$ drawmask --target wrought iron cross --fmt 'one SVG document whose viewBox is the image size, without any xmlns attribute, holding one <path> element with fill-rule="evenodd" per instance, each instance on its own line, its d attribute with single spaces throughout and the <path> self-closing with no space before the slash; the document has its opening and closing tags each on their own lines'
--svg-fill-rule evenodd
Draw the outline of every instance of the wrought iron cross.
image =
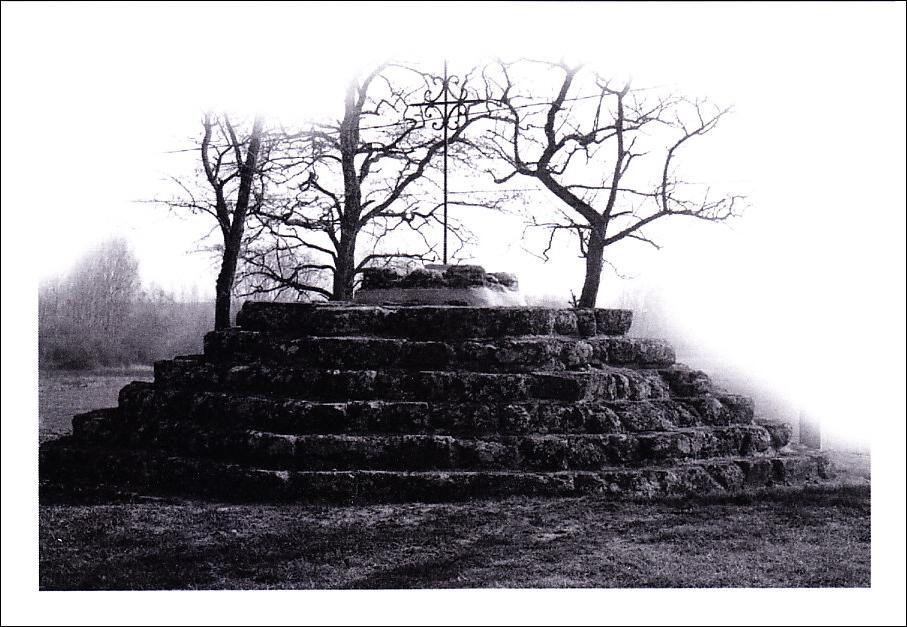
<svg viewBox="0 0 907 627">
<path fill-rule="evenodd" d="M 430 124 L 433 130 L 443 130 L 443 264 L 448 264 L 448 138 L 449 130 L 455 130 L 468 120 L 468 104 L 483 102 L 479 99 L 468 99 L 465 83 L 461 84 L 458 76 L 448 74 L 446 58 L 443 64 L 443 77 L 432 76 L 432 85 L 441 85 L 437 95 L 432 96 L 433 86 L 425 90 L 425 102 L 412 104 L 420 108 L 423 121 Z"/>
</svg>

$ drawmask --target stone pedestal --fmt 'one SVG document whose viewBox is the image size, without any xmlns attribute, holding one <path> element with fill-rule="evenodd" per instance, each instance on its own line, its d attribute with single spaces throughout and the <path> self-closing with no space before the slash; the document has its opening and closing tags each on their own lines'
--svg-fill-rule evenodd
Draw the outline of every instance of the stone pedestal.
<svg viewBox="0 0 907 627">
<path fill-rule="evenodd" d="M 676 364 L 673 348 L 662 340 L 630 337 L 631 311 L 610 309 L 551 309 L 536 307 L 405 306 L 247 302 L 237 314 L 237 327 L 207 334 L 203 354 L 157 362 L 153 383 L 134 382 L 121 390 L 117 407 L 93 411 L 73 418 L 73 436 L 43 444 L 40 453 L 41 499 L 115 493 L 133 496 L 180 496 L 225 501 L 377 502 L 384 501 L 434 501 L 523 495 L 633 497 L 700 495 L 819 480 L 828 476 L 823 455 L 790 447 L 791 428 L 785 424 L 756 420 L 752 400 L 715 388 L 705 373 Z M 507 287 L 509 277 L 462 268 L 426 269 L 393 279 L 411 284 L 421 277 L 435 286 L 401 288 L 498 291 L 488 277 Z"/>
<path fill-rule="evenodd" d="M 376 268 L 364 270 L 362 285 L 354 297 L 355 303 L 381 305 L 448 305 L 471 306 L 525 306 L 525 300 L 520 293 L 516 276 L 509 273 L 488 273 L 479 265 L 427 265 L 408 273 L 393 269 Z"/>
</svg>

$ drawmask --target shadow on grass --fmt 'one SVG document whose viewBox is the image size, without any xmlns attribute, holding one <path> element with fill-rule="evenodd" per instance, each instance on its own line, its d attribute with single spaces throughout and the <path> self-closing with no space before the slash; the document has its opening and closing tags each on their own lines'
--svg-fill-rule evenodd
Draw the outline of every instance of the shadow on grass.
<svg viewBox="0 0 907 627">
<path fill-rule="evenodd" d="M 801 489 L 773 489 L 745 495 L 639 501 L 616 501 L 594 496 L 570 499 L 516 498 L 459 503 L 350 506 L 262 505 L 229 505 L 193 502 L 92 505 L 45 505 L 41 506 L 40 589 L 164 589 L 335 588 L 358 589 L 524 587 L 588 587 L 867 586 L 870 580 L 869 487 L 821 486 Z"/>
</svg>

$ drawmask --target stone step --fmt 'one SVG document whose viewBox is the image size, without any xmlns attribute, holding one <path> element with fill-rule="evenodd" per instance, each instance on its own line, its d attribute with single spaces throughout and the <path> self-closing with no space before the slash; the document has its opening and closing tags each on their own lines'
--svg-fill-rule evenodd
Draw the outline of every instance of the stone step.
<svg viewBox="0 0 907 627">
<path fill-rule="evenodd" d="M 132 432 L 136 431 L 136 427 L 123 419 L 125 413 L 118 407 L 112 408 L 101 408 L 74 415 L 72 422 L 72 433 L 74 439 L 84 444 L 100 444 L 121 441 L 125 442 L 131 439 L 139 440 Z M 140 384 L 145 382 L 134 382 L 128 385 Z M 129 387 L 127 386 L 121 390 L 121 394 Z"/>
<path fill-rule="evenodd" d="M 466 402 L 372 401 L 318 402 L 292 398 L 167 388 L 136 381 L 120 391 L 119 408 L 136 422 L 146 421 L 170 423 L 187 421 L 198 425 L 225 428 L 247 428 L 291 434 L 342 433 L 419 433 L 481 436 L 498 434 L 559 433 L 609 433 L 670 430 L 676 428 L 712 425 L 752 424 L 754 409 L 751 399 L 730 394 L 643 401 L 530 401 L 519 403 L 493 402 L 484 403 Z"/>
<path fill-rule="evenodd" d="M 527 336 L 473 340 L 424 341 L 399 338 L 357 337 L 322 337 L 282 338 L 262 333 L 232 329 L 207 334 L 205 338 L 205 354 L 209 361 L 240 364 L 258 361 L 293 366 L 324 368 L 447 370 L 461 370 L 491 372 L 518 372 L 574 370 L 607 365 L 650 368 L 671 366 L 675 359 L 674 351 L 668 343 L 660 340 L 611 336 L 583 338 L 564 336 Z"/>
<path fill-rule="evenodd" d="M 754 458 L 730 458 L 691 462 L 668 467 L 608 468 L 595 471 L 564 471 L 545 473 L 502 471 L 455 472 L 443 471 L 417 472 L 383 471 L 275 471 L 169 455 L 156 451 L 79 447 L 64 439 L 41 445 L 39 467 L 42 504 L 61 493 L 68 499 L 82 488 L 121 487 L 145 495 L 190 497 L 232 502 L 273 502 L 278 501 L 352 503 L 404 502 L 434 502 L 515 496 L 578 496 L 597 493 L 612 498 L 644 498 L 735 493 L 751 488 L 782 484 L 799 484 L 828 478 L 830 470 L 826 458 L 819 455 L 778 455 Z"/>
<path fill-rule="evenodd" d="M 427 306 L 388 307 L 342 304 L 276 303 L 246 301 L 237 315 L 237 325 L 244 329 L 294 337 L 305 336 L 382 336 L 429 340 L 538 335 L 566 335 L 588 337 L 598 335 L 625 335 L 629 329 L 632 321 L 632 311 L 615 309 L 552 309 L 532 307 L 483 307 Z"/>
<path fill-rule="evenodd" d="M 187 358 L 155 362 L 155 383 L 167 387 L 266 393 L 318 400 L 411 400 L 434 401 L 506 402 L 546 399 L 568 401 L 595 400 L 644 400 L 669 398 L 669 386 L 658 371 L 625 369 L 612 367 L 576 372 L 546 373 L 542 372 L 517 374 L 434 371 L 334 370 L 295 368 L 257 364 L 237 366 L 219 365 Z"/>
<path fill-rule="evenodd" d="M 514 436 L 490 436 L 481 440 L 442 435 L 290 435 L 256 431 L 203 431 L 192 426 L 174 425 L 161 428 L 155 435 L 154 446 L 193 457 L 205 457 L 264 468 L 302 470 L 523 470 L 527 471 L 596 470 L 609 466 L 671 464 L 690 459 L 761 454 L 787 442 L 774 442 L 770 431 L 758 425 L 682 429 L 673 431 L 624 434 L 561 434 Z"/>
</svg>

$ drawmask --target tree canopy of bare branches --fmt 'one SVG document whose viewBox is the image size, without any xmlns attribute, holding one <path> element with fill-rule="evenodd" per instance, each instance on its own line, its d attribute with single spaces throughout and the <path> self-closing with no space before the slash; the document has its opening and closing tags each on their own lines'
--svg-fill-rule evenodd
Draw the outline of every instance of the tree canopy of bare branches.
<svg viewBox="0 0 907 627">
<path fill-rule="evenodd" d="M 743 196 L 715 194 L 708 188 L 691 184 L 678 175 L 678 156 L 690 142 L 712 131 L 729 110 L 700 99 L 691 99 L 632 87 L 630 82 L 605 78 L 580 66 L 523 60 L 515 63 L 498 62 L 483 73 L 487 88 L 499 105 L 482 147 L 483 153 L 499 162 L 491 171 L 498 184 L 522 177 L 534 179 L 558 201 L 554 219 L 533 219 L 532 225 L 548 230 L 547 246 L 542 254 L 546 259 L 561 232 L 575 236 L 587 267 L 578 306 L 594 307 L 598 295 L 606 247 L 624 240 L 635 240 L 659 247 L 646 233 L 646 226 L 667 216 L 685 216 L 712 222 L 723 221 L 737 214 Z"/>
<path fill-rule="evenodd" d="M 437 158 L 443 148 L 443 138 L 431 116 L 421 115 L 417 104 L 429 95 L 436 82 L 430 74 L 387 62 L 348 84 L 343 103 L 343 115 L 339 120 L 314 123 L 306 129 L 285 133 L 280 155 L 271 157 L 282 173 L 286 195 L 258 209 L 243 260 L 243 280 L 253 293 L 285 290 L 306 291 L 332 300 L 351 300 L 358 275 L 365 267 L 396 262 L 436 260 L 440 235 L 440 196 L 437 180 Z M 450 126 L 448 141 L 455 161 L 466 143 L 466 132 L 474 123 L 487 118 L 479 103 L 466 103 L 463 97 L 457 109 L 459 124 Z M 460 247 L 471 235 L 458 221 L 452 221 L 451 232 Z M 492 204 L 463 199 L 450 203 L 471 206 Z"/>
<path fill-rule="evenodd" d="M 214 218 L 222 238 L 221 263 L 215 286 L 215 329 L 230 327 L 231 300 L 238 262 L 244 244 L 247 219 L 261 210 L 265 203 L 270 175 L 270 158 L 271 144 L 265 134 L 263 118 L 256 116 L 250 130 L 246 131 L 226 114 L 206 112 L 202 120 L 202 134 L 199 146 L 200 164 L 195 180 L 176 180 L 182 191 L 178 198 L 166 202 L 172 207 L 208 214 Z"/>
</svg>

